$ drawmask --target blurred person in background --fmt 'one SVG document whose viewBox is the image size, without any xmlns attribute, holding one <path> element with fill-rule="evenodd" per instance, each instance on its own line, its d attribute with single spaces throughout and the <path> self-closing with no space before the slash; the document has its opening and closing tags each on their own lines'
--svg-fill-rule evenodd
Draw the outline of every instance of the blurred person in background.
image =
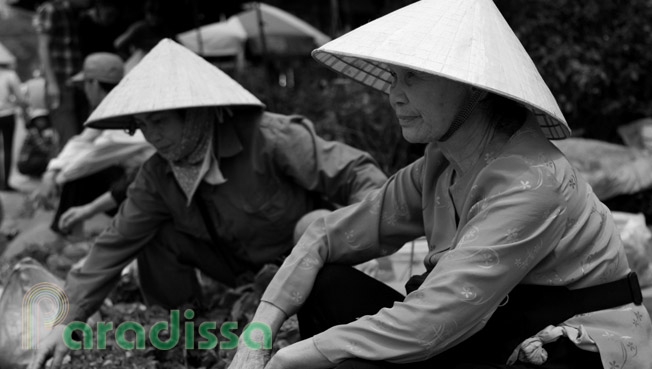
<svg viewBox="0 0 652 369">
<path fill-rule="evenodd" d="M 114 44 L 116 51 L 127 60 L 126 65 L 126 71 L 129 72 L 142 58 L 147 53 L 164 38 L 176 39 L 176 33 L 172 25 L 171 12 L 162 2 L 155 0 L 146 0 L 144 7 L 144 19 L 138 21 L 129 26 L 125 32 L 115 39 Z"/>
<path fill-rule="evenodd" d="M 49 162 L 59 151 L 59 147 L 58 136 L 52 127 L 49 117 L 49 112 L 45 109 L 32 109 L 31 106 L 26 115 L 26 134 L 20 150 L 16 165 L 19 172 L 24 175 L 35 178 L 41 178 L 46 169 Z"/>
<path fill-rule="evenodd" d="M 87 113 L 87 104 L 82 93 L 76 90 L 70 82 L 70 78 L 80 69 L 83 61 L 79 43 L 79 12 L 90 5 L 90 0 L 54 0 L 44 2 L 38 7 L 33 22 L 37 33 L 39 58 L 46 83 L 46 94 L 50 111 L 50 116 L 54 129 L 58 132 L 62 145 L 81 130 L 81 124 Z"/>
<path fill-rule="evenodd" d="M 2 181 L 0 183 L 0 190 L 5 191 L 16 191 L 9 184 L 9 179 L 11 171 L 13 156 L 13 147 L 14 133 L 16 125 L 16 115 L 18 108 L 24 109 L 26 102 L 22 92 L 20 79 L 12 67 L 13 59 L 9 58 L 9 55 L 4 55 L 2 49 L 0 49 L 0 129 L 3 139 L 3 154 L 4 160 Z"/>
<path fill-rule="evenodd" d="M 117 53 L 116 49 L 114 45 L 114 40 L 122 34 L 126 30 L 127 26 L 122 19 L 119 8 L 115 0 L 93 0 L 92 7 L 81 14 L 79 25 L 79 41 L 81 54 L 83 58 L 93 53 L 102 52 Z"/>
<path fill-rule="evenodd" d="M 34 192 L 33 199 L 47 207 L 57 207 L 51 226 L 54 232 L 64 235 L 71 233 L 76 236 L 83 235 L 83 221 L 101 212 L 106 212 L 112 216 L 118 205 L 124 201 L 128 184 L 142 163 L 153 154 L 154 150 L 145 140 L 141 133 L 132 136 L 121 130 L 101 130 L 87 127 L 78 135 L 69 140 L 57 157 L 50 160 L 40 186 Z M 84 90 L 91 106 L 95 108 L 120 81 L 124 74 L 124 63 L 118 55 L 102 52 L 89 55 L 85 60 L 83 70 L 72 78 L 75 83 L 83 83 Z"/>
<path fill-rule="evenodd" d="M 51 123 L 46 94 L 46 82 L 40 69 L 35 69 L 32 73 L 32 77 L 23 83 L 22 88 L 26 101 L 25 123 L 26 135 L 22 144 L 17 162 L 17 168 L 20 173 L 27 176 L 40 179 L 47 167 L 48 162 L 57 155 L 60 149 L 59 142 L 59 135 L 53 128 Z"/>
</svg>

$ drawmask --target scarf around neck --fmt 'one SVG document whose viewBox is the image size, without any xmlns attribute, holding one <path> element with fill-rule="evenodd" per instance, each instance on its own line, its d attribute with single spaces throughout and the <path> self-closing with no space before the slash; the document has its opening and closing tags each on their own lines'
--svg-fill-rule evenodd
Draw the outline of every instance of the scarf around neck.
<svg viewBox="0 0 652 369">
<path fill-rule="evenodd" d="M 186 110 L 181 141 L 167 152 L 160 154 L 168 161 L 177 182 L 186 196 L 188 206 L 190 204 L 193 196 L 202 180 L 209 171 L 215 172 L 216 179 L 213 184 L 220 184 L 226 181 L 220 172 L 218 161 L 214 158 L 212 153 L 215 124 L 222 123 L 221 114 L 217 113 L 215 108 L 195 108 Z"/>
</svg>

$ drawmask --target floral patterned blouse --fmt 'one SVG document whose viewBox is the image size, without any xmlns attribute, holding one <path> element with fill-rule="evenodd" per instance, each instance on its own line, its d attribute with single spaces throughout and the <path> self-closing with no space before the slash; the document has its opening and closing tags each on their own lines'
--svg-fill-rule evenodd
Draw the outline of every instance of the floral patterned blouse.
<svg viewBox="0 0 652 369">
<path fill-rule="evenodd" d="M 371 193 L 360 203 L 343 208 L 314 223 L 303 236 L 270 285 L 262 299 L 282 309 L 288 316 L 294 314 L 309 294 L 313 281 L 320 268 L 327 263 L 355 264 L 394 252 L 409 240 L 425 235 L 430 249 L 423 263 L 431 272 L 419 289 L 409 294 L 404 301 L 348 324 L 336 326 L 312 338 L 317 349 L 334 364 L 351 357 L 402 363 L 425 360 L 468 338 L 481 329 L 503 299 L 518 284 L 553 285 L 577 289 L 613 281 L 626 276 L 630 269 L 609 209 L 601 203 L 563 155 L 544 136 L 535 123 L 529 121 L 509 139 L 493 140 L 485 149 L 481 158 L 464 176 L 454 179 L 454 171 L 435 144 L 429 144 L 423 157 L 397 173 L 380 190 Z M 579 315 L 544 330 L 536 338 L 546 342 L 565 335 L 582 349 L 600 352 L 605 368 L 648 368 L 652 360 L 652 324 L 644 306 L 631 303 L 620 307 Z"/>
</svg>

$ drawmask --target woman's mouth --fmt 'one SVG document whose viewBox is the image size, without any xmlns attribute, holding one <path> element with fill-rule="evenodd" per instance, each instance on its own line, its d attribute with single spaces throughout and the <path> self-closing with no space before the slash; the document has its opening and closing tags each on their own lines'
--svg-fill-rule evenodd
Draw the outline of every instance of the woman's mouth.
<svg viewBox="0 0 652 369">
<path fill-rule="evenodd" d="M 168 143 L 162 142 L 158 142 L 155 144 L 153 144 L 157 151 L 162 152 L 169 152 L 172 147 L 172 145 Z"/>
<path fill-rule="evenodd" d="M 398 120 L 400 125 L 405 125 L 410 123 L 420 117 L 417 115 L 397 115 Z"/>
</svg>

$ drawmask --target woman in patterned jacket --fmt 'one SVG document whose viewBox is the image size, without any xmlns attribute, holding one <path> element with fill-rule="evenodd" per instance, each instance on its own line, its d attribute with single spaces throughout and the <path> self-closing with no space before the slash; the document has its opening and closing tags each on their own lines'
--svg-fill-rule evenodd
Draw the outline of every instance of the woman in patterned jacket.
<svg viewBox="0 0 652 369">
<path fill-rule="evenodd" d="M 253 320 L 269 325 L 273 336 L 285 318 L 297 312 L 303 340 L 282 349 L 270 360 L 268 351 L 250 349 L 243 342 L 230 368 L 490 368 L 648 368 L 652 361 L 650 317 L 641 302 L 640 288 L 628 263 L 610 212 L 549 139 L 563 139 L 571 133 L 555 101 L 521 44 L 490 0 L 430 0 L 414 3 L 338 38 L 312 53 L 315 59 L 350 78 L 387 93 L 406 140 L 428 144 L 423 157 L 397 173 L 386 185 L 357 204 L 341 209 L 312 224 L 270 284 Z M 405 296 L 349 267 L 366 260 L 395 252 L 405 242 L 425 235 L 430 250 L 424 261 L 427 273 L 409 279 Z"/>
</svg>

